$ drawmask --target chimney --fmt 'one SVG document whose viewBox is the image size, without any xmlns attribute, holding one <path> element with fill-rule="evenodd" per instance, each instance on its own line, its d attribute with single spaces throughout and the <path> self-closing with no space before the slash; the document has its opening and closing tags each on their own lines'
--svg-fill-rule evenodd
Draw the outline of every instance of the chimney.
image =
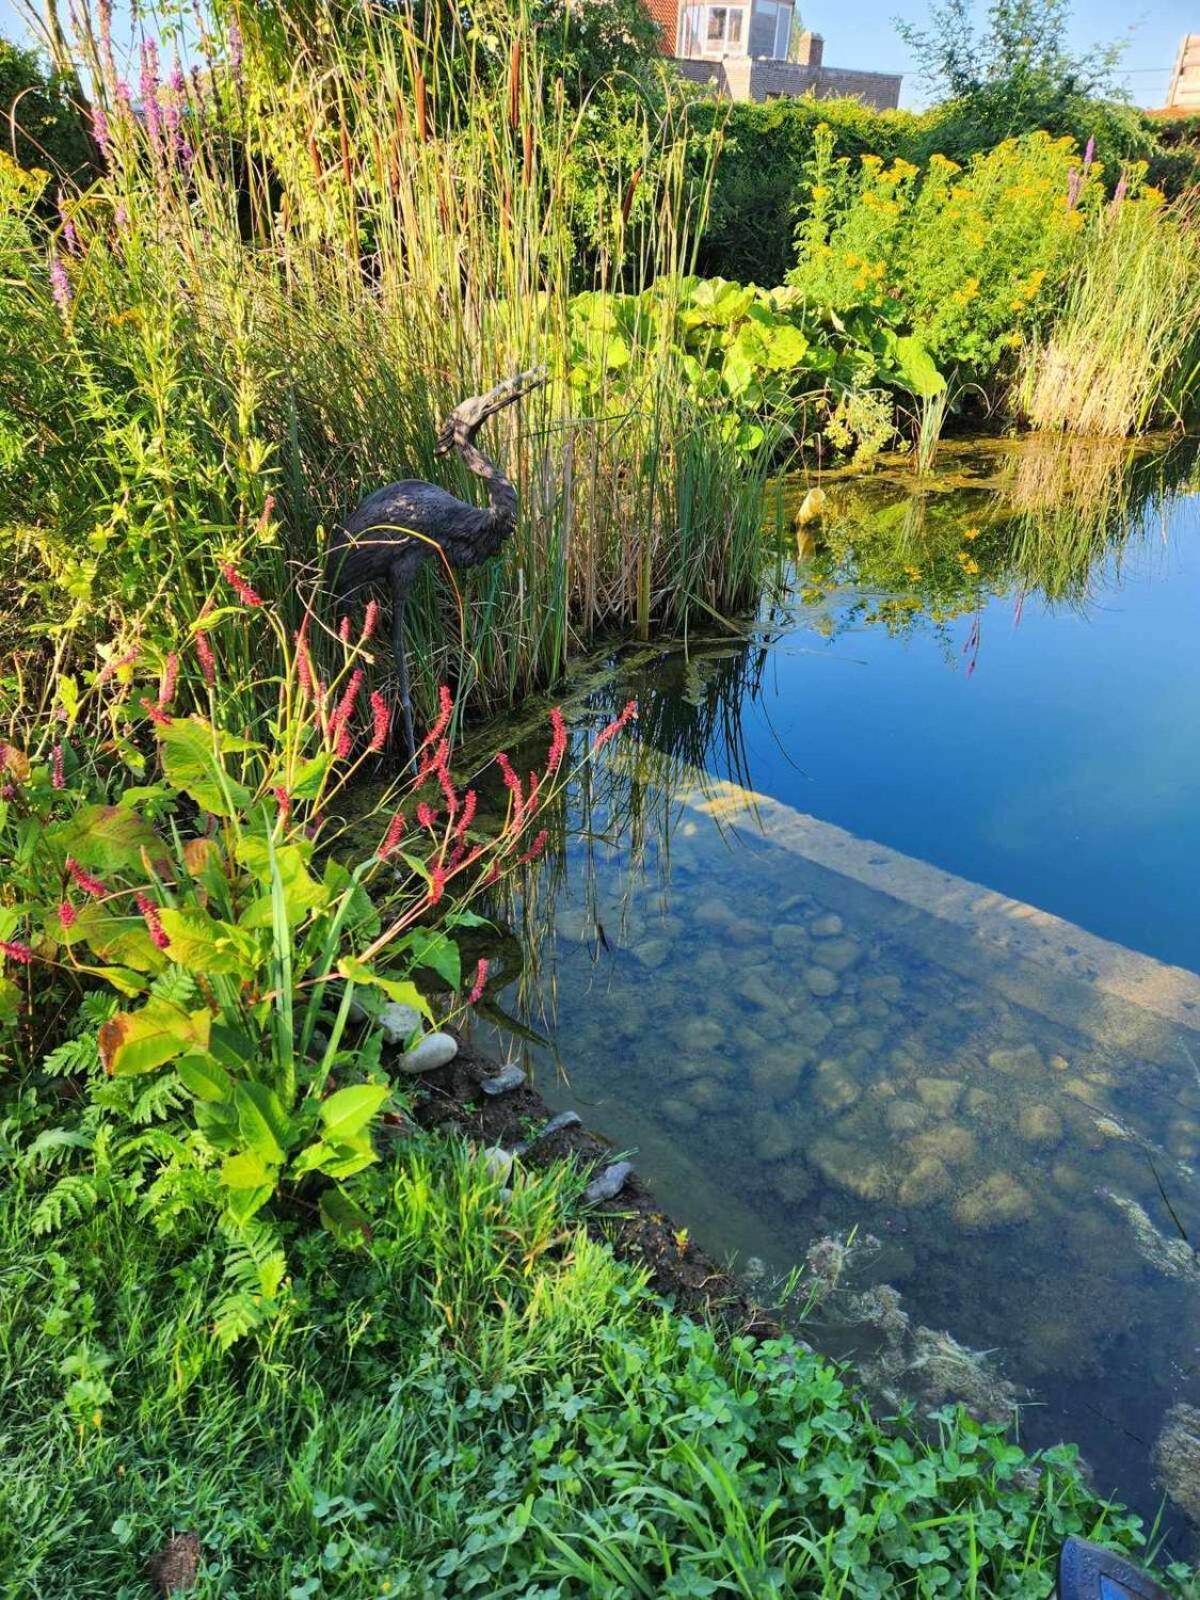
<svg viewBox="0 0 1200 1600">
<path fill-rule="evenodd" d="M 797 64 L 818 67 L 822 65 L 824 37 L 806 29 L 799 37 L 797 41 L 795 60 Z"/>
</svg>

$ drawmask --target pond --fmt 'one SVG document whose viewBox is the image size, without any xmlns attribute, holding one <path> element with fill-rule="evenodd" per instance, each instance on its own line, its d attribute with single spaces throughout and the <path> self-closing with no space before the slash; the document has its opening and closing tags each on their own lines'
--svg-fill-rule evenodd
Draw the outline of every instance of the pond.
<svg viewBox="0 0 1200 1600">
<path fill-rule="evenodd" d="M 581 737 L 632 693 L 639 697 L 639 738 L 572 787 L 553 848 L 511 915 L 523 941 L 520 968 L 495 994 L 493 1045 L 533 1069 L 542 1092 L 634 1156 L 668 1212 L 759 1282 L 764 1297 L 819 1238 L 857 1233 L 844 1278 L 804 1324 L 813 1341 L 856 1360 L 883 1395 L 929 1405 L 959 1393 L 1001 1417 L 1016 1405 L 1025 1442 L 1079 1441 L 1097 1482 L 1152 1517 L 1178 1464 L 1159 1439 L 1200 1393 L 1200 828 L 1199 501 L 1188 492 L 1189 451 L 1033 440 L 944 449 L 935 476 L 918 481 L 905 461 L 825 481 L 821 517 L 790 531 L 802 490 L 783 494 L 784 542 L 757 616 L 702 640 L 632 651 L 576 708 Z"/>
</svg>

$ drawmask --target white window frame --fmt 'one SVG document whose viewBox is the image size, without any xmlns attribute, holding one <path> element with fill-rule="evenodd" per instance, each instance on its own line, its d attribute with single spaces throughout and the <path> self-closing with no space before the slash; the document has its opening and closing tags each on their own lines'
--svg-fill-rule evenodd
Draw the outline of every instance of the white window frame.
<svg viewBox="0 0 1200 1600">
<path fill-rule="evenodd" d="M 681 15 L 681 33 L 685 58 L 717 58 L 746 55 L 751 5 L 738 3 L 706 4 L 685 5 Z M 725 12 L 723 33 L 719 38 L 709 38 L 712 13 Z M 730 24 L 735 13 L 739 22 L 739 38 L 730 40 Z"/>
</svg>

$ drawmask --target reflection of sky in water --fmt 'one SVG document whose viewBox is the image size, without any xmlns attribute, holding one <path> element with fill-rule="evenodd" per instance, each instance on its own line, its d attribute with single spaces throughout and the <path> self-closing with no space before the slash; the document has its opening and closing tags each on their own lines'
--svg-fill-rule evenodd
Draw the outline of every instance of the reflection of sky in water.
<svg viewBox="0 0 1200 1600">
<path fill-rule="evenodd" d="M 1151 1449 L 1168 1406 L 1200 1402 L 1200 1273 L 1162 1203 L 1161 1179 L 1184 1223 L 1200 1234 L 1200 1047 L 1195 1033 L 999 952 L 905 900 L 827 870 L 790 847 L 772 820 L 802 812 L 1043 909 L 1128 948 L 1200 970 L 1198 810 L 1200 697 L 1194 643 L 1200 588 L 1197 501 L 1177 500 L 1164 517 L 1142 505 L 1145 534 L 1081 567 L 1088 605 L 1039 600 L 1032 571 L 998 570 L 996 533 L 972 546 L 998 594 L 973 612 L 893 633 L 853 620 L 855 548 L 825 564 L 826 597 L 795 614 L 763 655 L 688 664 L 672 655 L 617 687 L 641 695 L 643 739 L 727 773 L 777 801 L 761 834 L 744 816 L 731 830 L 683 803 L 687 779 L 669 763 L 648 761 L 640 827 L 614 788 L 612 848 L 594 839 L 609 826 L 604 803 L 586 819 L 577 805 L 555 904 L 559 937 L 542 945 L 540 974 L 527 973 L 525 1017 L 552 1031 L 566 1086 L 543 1056 L 540 1085 L 638 1158 L 665 1205 L 706 1244 L 786 1270 L 820 1232 L 860 1225 L 882 1241 L 866 1279 L 898 1285 L 912 1319 L 998 1354 L 1005 1375 L 1033 1394 L 1021 1428 L 1032 1442 L 1078 1439 L 1104 1488 L 1153 1511 Z M 944 547 L 948 504 L 965 523 L 985 520 L 991 495 L 963 488 L 938 507 Z M 836 1348 L 868 1355 L 862 1333 L 823 1331 Z M 979 620 L 978 666 L 968 676 L 960 649 Z M 548 879 L 536 900 L 539 917 L 551 909 Z M 1014 622 L 1015 589 L 1029 590 Z"/>
</svg>

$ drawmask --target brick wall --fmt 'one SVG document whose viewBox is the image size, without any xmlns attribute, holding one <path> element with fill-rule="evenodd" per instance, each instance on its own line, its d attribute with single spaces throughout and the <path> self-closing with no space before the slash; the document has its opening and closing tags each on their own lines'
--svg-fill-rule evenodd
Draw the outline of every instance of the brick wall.
<svg viewBox="0 0 1200 1600">
<path fill-rule="evenodd" d="M 776 96 L 798 96 L 809 94 L 816 98 L 853 97 L 878 110 L 895 109 L 898 105 L 902 76 L 825 67 L 814 67 L 772 60 L 729 57 L 721 61 L 676 60 L 675 65 L 684 76 L 699 84 L 714 83 L 719 93 L 736 100 L 763 101 Z"/>
<path fill-rule="evenodd" d="M 658 24 L 661 31 L 660 47 L 665 55 L 673 56 L 678 46 L 677 34 L 678 12 L 676 0 L 643 0 L 644 8 L 651 20 Z"/>
</svg>

